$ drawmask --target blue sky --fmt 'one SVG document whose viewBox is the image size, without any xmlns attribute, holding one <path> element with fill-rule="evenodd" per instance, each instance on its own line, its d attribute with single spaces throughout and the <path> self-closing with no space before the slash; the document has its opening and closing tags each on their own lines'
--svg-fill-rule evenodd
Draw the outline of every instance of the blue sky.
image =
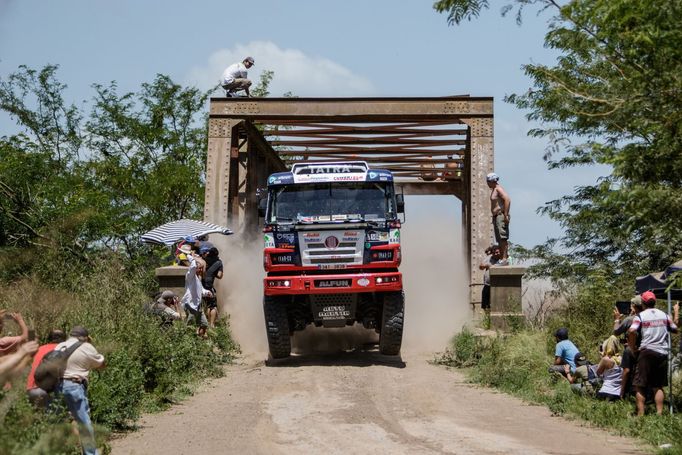
<svg viewBox="0 0 682 455">
<path fill-rule="evenodd" d="M 274 97 L 290 91 L 299 96 L 441 96 L 463 94 L 495 97 L 495 170 L 502 177 L 500 182 L 512 197 L 512 241 L 529 247 L 561 232 L 554 223 L 535 214 L 535 209 L 547 201 L 571 192 L 575 185 L 591 183 L 598 175 L 598 170 L 548 171 L 542 159 L 545 142 L 525 136 L 532 125 L 525 120 L 524 113 L 503 102 L 504 95 L 526 91 L 531 85 L 520 67 L 526 62 L 551 63 L 555 54 L 542 46 L 548 16 L 537 16 L 529 9 L 520 28 L 511 17 L 501 18 L 496 6 L 478 19 L 453 28 L 447 25 L 446 16 L 434 12 L 431 1 L 390 1 L 386 0 L 327 2 L 317 0 L 263 1 L 206 1 L 76 0 L 70 1 L 0 0 L 0 77 L 5 77 L 22 63 L 37 69 L 48 63 L 60 64 L 59 79 L 67 84 L 73 101 L 88 100 L 92 95 L 91 84 L 116 80 L 121 91 L 136 91 L 142 82 L 151 81 L 157 73 L 167 74 L 178 82 L 208 88 L 216 84 L 224 67 L 251 54 L 257 61 L 249 76 L 255 80 L 265 68 L 276 73 L 270 89 Z M 435 198 L 419 202 L 424 207 L 412 214 L 428 217 L 428 208 L 442 204 Z M 0 135 L 13 130 L 6 117 L 0 117 Z M 453 202 L 446 209 L 459 210 Z"/>
</svg>

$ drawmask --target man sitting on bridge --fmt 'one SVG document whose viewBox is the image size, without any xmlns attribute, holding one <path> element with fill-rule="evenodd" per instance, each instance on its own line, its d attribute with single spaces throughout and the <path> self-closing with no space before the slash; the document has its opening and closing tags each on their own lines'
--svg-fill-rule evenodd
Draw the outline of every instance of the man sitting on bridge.
<svg viewBox="0 0 682 455">
<path fill-rule="evenodd" d="M 253 57 L 248 56 L 241 62 L 235 63 L 226 68 L 222 77 L 222 86 L 226 91 L 226 97 L 235 97 L 237 92 L 237 91 L 244 90 L 247 97 L 251 97 L 249 89 L 253 82 L 247 78 L 248 72 L 246 71 L 255 64 Z"/>
</svg>

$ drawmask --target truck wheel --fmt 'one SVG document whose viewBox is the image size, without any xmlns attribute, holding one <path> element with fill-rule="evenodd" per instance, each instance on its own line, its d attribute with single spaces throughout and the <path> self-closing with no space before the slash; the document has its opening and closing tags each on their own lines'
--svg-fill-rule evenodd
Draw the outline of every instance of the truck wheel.
<svg viewBox="0 0 682 455">
<path fill-rule="evenodd" d="M 403 333 L 404 311 L 404 293 L 402 292 L 392 292 L 384 294 L 382 320 L 379 345 L 381 354 L 388 355 L 397 355 L 400 353 Z"/>
<path fill-rule="evenodd" d="M 274 359 L 280 359 L 290 356 L 291 350 L 291 342 L 289 332 L 289 326 L 287 312 L 285 304 L 282 300 L 272 296 L 264 296 L 263 303 L 265 322 L 270 356 Z"/>
</svg>

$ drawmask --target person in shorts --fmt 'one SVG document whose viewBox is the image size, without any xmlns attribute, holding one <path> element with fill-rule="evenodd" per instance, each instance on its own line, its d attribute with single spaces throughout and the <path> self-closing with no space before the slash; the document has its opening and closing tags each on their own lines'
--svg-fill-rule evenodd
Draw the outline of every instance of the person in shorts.
<svg viewBox="0 0 682 455">
<path fill-rule="evenodd" d="M 555 333 L 556 346 L 555 347 L 555 363 L 548 368 L 549 373 L 558 374 L 568 379 L 572 384 L 577 365 L 575 361 L 580 352 L 574 343 L 569 338 L 569 333 L 567 328 L 559 328 Z"/>
<path fill-rule="evenodd" d="M 645 410 L 645 394 L 647 387 L 653 390 L 657 414 L 661 415 L 663 411 L 663 405 L 665 396 L 664 387 L 668 385 L 668 332 L 677 333 L 678 329 L 671 317 L 662 311 L 655 308 L 656 298 L 653 292 L 648 291 L 641 294 L 642 301 L 646 308 L 634 319 L 628 332 L 628 343 L 633 352 L 637 356 L 637 368 L 633 381 L 636 391 L 637 415 L 642 416 Z M 641 334 L 641 340 L 639 348 L 635 345 L 638 330 Z"/>
<path fill-rule="evenodd" d="M 509 226 L 510 220 L 510 211 L 511 199 L 502 186 L 498 183 L 499 179 L 498 175 L 494 173 L 489 173 L 486 177 L 486 181 L 488 186 L 491 190 L 490 198 L 492 219 L 495 237 L 495 240 L 500 247 L 501 256 L 499 265 L 509 265 L 508 252 Z"/>
</svg>

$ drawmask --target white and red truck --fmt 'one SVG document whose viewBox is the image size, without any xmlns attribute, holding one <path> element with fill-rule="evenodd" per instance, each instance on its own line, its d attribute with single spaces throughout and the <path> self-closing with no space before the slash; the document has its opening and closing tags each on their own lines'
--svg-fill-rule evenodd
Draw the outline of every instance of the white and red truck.
<svg viewBox="0 0 682 455">
<path fill-rule="evenodd" d="M 275 173 L 268 177 L 267 197 L 261 206 L 261 213 L 264 217 L 264 247 L 263 258 L 265 271 L 263 307 L 270 355 L 274 359 L 288 357 L 291 352 L 291 336 L 311 324 L 320 327 L 341 327 L 362 324 L 366 329 L 378 331 L 380 352 L 387 355 L 398 355 L 401 349 L 404 315 L 404 299 L 402 275 L 398 268 L 401 262 L 400 227 L 399 213 L 404 213 L 404 196 L 395 192 L 393 174 L 388 170 L 370 169 L 366 162 L 316 163 L 294 164 L 290 172 Z"/>
</svg>

